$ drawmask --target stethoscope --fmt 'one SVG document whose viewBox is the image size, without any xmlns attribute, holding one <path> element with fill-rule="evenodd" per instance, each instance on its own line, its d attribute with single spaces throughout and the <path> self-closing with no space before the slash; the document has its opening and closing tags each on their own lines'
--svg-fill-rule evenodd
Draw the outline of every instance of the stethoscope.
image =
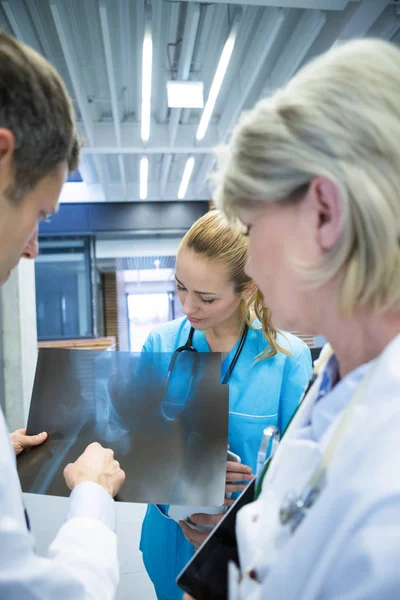
<svg viewBox="0 0 400 600">
<path fill-rule="evenodd" d="M 225 385 L 228 381 L 234 369 L 239 358 L 246 340 L 249 327 L 246 323 L 237 349 L 228 369 L 221 383 Z M 174 368 L 177 356 L 181 353 L 186 351 L 191 352 L 197 352 L 196 348 L 193 345 L 193 338 L 195 330 L 192 326 L 191 328 L 186 342 L 183 346 L 178 347 L 175 351 L 169 366 L 170 373 Z"/>
<path fill-rule="evenodd" d="M 165 391 L 164 398 L 161 404 L 161 415 L 168 421 L 175 421 L 185 408 L 192 386 L 194 375 L 193 370 L 193 366 L 188 370 L 184 368 L 178 386 L 171 385 L 172 375 L 178 358 L 183 352 L 198 353 L 193 344 L 193 339 L 195 328 L 191 327 L 186 343 L 175 350 L 169 365 L 168 372 L 165 384 Z M 227 384 L 240 356 L 247 337 L 249 327 L 246 323 L 234 356 L 223 378 L 221 384 Z"/>
</svg>

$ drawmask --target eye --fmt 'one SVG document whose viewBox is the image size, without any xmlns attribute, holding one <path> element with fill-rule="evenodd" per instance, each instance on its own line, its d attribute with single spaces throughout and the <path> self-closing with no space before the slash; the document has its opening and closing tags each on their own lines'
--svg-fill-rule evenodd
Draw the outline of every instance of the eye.
<svg viewBox="0 0 400 600">
<path fill-rule="evenodd" d="M 176 284 L 176 288 L 178 292 L 181 292 L 186 291 L 186 288 L 185 288 L 179 284 L 177 282 Z"/>
<path fill-rule="evenodd" d="M 215 303 L 215 299 L 207 300 L 204 299 L 200 297 L 199 299 L 200 299 L 202 303 L 209 305 L 213 303 L 214 301 Z"/>
</svg>

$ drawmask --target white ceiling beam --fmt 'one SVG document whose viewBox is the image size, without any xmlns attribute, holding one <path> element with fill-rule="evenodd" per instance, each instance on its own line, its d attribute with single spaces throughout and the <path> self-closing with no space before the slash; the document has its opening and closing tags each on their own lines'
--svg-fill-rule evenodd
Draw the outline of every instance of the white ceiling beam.
<svg viewBox="0 0 400 600">
<path fill-rule="evenodd" d="M 326 22 L 326 13 L 321 11 L 306 11 L 299 20 L 289 40 L 274 66 L 268 79 L 268 82 L 262 93 L 261 98 L 269 95 L 288 81 L 293 76 L 300 66 L 307 53 L 318 36 L 322 28 Z"/>
<path fill-rule="evenodd" d="M 92 141 L 87 139 L 87 146 L 93 148 L 111 147 L 115 149 L 121 147 L 124 153 L 126 153 L 123 149 L 127 147 L 140 147 L 142 152 L 146 153 L 148 147 L 152 148 L 169 146 L 173 152 L 174 147 L 169 145 L 169 132 L 168 125 L 152 124 L 152 134 L 149 142 L 144 145 L 141 139 L 140 130 L 140 124 L 136 123 L 121 123 L 121 146 L 116 145 L 114 126 L 112 122 L 98 122 L 92 127 L 93 136 Z M 190 124 L 180 126 L 178 132 L 176 140 L 176 146 L 190 146 L 194 145 L 195 135 L 197 128 L 197 123 L 188 123 Z M 207 142 L 197 143 L 200 152 L 204 152 L 203 147 L 211 147 L 217 145 L 221 140 L 218 125 L 212 124 L 209 128 L 207 135 Z M 84 137 L 84 128 L 81 126 L 79 130 L 81 137 Z"/>
<path fill-rule="evenodd" d="M 212 171 L 215 160 L 215 147 L 212 152 L 208 155 L 204 157 L 203 161 L 197 173 L 196 184 L 196 194 L 201 195 L 206 189 L 208 192 L 208 179 Z"/>
<path fill-rule="evenodd" d="M 131 12 L 135 9 L 129 4 L 129 0 L 118 0 L 118 4 L 117 8 L 119 15 L 119 60 L 122 80 L 124 87 L 124 94 L 123 98 L 124 112 L 127 116 L 135 111 L 135 100 L 136 86 L 132 85 L 135 78 L 135 74 L 130 61 L 122 59 L 127 51 L 129 55 L 134 55 L 134 45 L 135 37 L 132 33 L 132 29 L 135 27 L 134 20 L 131 16 Z"/>
<path fill-rule="evenodd" d="M 389 41 L 395 36 L 400 29 L 400 5 L 397 9 L 399 13 L 397 15 L 395 9 L 397 8 L 393 5 L 393 11 L 391 11 L 391 15 L 382 23 L 381 23 L 379 27 L 375 29 L 374 33 L 374 37 L 378 37 Z"/>
<path fill-rule="evenodd" d="M 211 28 L 207 37 L 206 38 L 208 42 L 205 59 L 204 66 L 202 70 L 201 77 L 204 83 L 204 93 L 206 98 L 207 98 L 224 45 L 229 34 L 228 13 L 228 9 L 226 4 L 219 4 L 214 7 L 214 17 Z"/>
<path fill-rule="evenodd" d="M 188 145 L 184 146 L 172 146 L 147 145 L 145 149 L 141 146 L 125 146 L 121 147 L 111 146 L 97 146 L 93 147 L 89 146 L 84 146 L 82 149 L 82 154 L 91 154 L 95 157 L 99 155 L 110 154 L 135 154 L 149 154 L 153 155 L 158 154 L 197 154 L 201 155 L 213 153 L 215 146 L 205 146 L 201 147 Z"/>
<path fill-rule="evenodd" d="M 198 4 L 188 4 L 183 36 L 182 46 L 180 56 L 180 61 L 177 76 L 177 80 L 187 81 L 189 77 L 198 27 L 200 16 L 200 8 Z M 170 144 L 174 145 L 176 138 L 178 128 L 182 110 L 181 108 L 171 109 L 169 129 L 170 135 Z"/>
<path fill-rule="evenodd" d="M 221 141 L 228 134 L 241 110 L 249 92 L 245 89 L 252 86 L 250 79 L 256 78 L 256 74 L 259 73 L 259 65 L 263 66 L 264 60 L 259 54 L 268 53 L 273 41 L 270 37 L 275 35 L 274 30 L 275 16 L 279 15 L 277 22 L 286 16 L 286 9 L 267 9 L 263 10 L 262 19 L 255 35 L 254 41 L 247 50 L 248 36 L 253 25 L 254 18 L 259 16 L 258 12 L 254 13 L 254 8 L 250 10 L 245 8 L 239 34 L 239 38 L 236 45 L 237 56 L 240 57 L 243 51 L 246 49 L 245 67 L 236 67 L 241 70 L 236 78 L 240 83 L 239 92 L 236 97 L 241 99 L 231 103 L 223 114 L 218 124 L 218 130 L 221 136 Z M 209 193 L 208 179 L 214 165 L 215 157 L 214 148 L 211 154 L 204 157 L 203 161 L 198 170 L 196 180 L 196 191 L 200 196 L 205 190 Z M 209 125 L 209 130 L 214 126 Z M 253 57 L 257 57 L 255 61 Z"/>
<path fill-rule="evenodd" d="M 111 38 L 107 10 L 107 0 L 100 0 L 99 9 L 104 48 L 109 87 L 114 125 L 116 141 L 117 146 L 121 146 L 122 142 L 121 133 L 121 117 L 118 102 L 114 68 L 113 64 L 114 64 L 112 52 Z M 125 197 L 127 190 L 127 183 L 123 155 L 119 155 L 118 160 L 121 180 Z"/>
<path fill-rule="evenodd" d="M 76 52 L 73 48 L 73 37 L 71 32 L 66 32 L 65 25 L 67 20 L 63 4 L 56 0 L 50 0 L 50 7 L 57 32 L 67 66 L 84 127 L 89 144 L 94 145 L 94 128 L 92 118 L 89 109 L 87 99 L 84 92 L 84 87 L 79 73 L 79 69 Z M 106 171 L 101 160 L 95 157 L 96 168 L 103 192 L 105 197 L 107 197 L 107 182 L 105 176 Z"/>
<path fill-rule="evenodd" d="M 46 57 L 50 60 L 52 60 L 52 50 L 49 38 L 49 34 L 52 34 L 46 28 L 43 23 L 43 16 L 39 8 L 37 0 L 31 0 L 26 5 L 31 15 L 33 23 L 37 32 L 37 34 Z"/>
<path fill-rule="evenodd" d="M 14 35 L 20 40 L 40 52 L 41 50 L 37 42 L 38 41 L 29 18 L 26 12 L 25 8 L 19 0 L 1 0 L 1 4 L 13 31 Z"/>
<path fill-rule="evenodd" d="M 189 79 L 190 71 L 194 50 L 200 16 L 200 8 L 198 4 L 191 4 L 187 7 L 182 46 L 180 54 L 180 61 L 177 76 L 177 80 L 185 81 Z M 171 109 L 169 124 L 169 142 L 170 146 L 174 146 L 178 131 L 182 110 L 181 108 Z M 163 160 L 162 168 L 161 172 L 160 189 L 161 196 L 163 196 L 168 179 L 172 162 L 172 154 L 168 154 Z"/>
<path fill-rule="evenodd" d="M 288 13 L 287 9 L 271 9 L 271 11 L 265 10 L 259 23 L 253 40 L 249 48 L 244 62 L 237 77 L 239 83 L 239 89 L 238 100 L 226 108 L 219 122 L 219 127 L 224 138 L 229 135 L 241 112 L 245 103 L 259 76 L 272 47 L 275 42 Z"/>
<path fill-rule="evenodd" d="M 168 153 L 163 156 L 161 172 L 160 183 L 160 193 L 161 197 L 164 197 L 166 186 L 168 179 L 172 162 L 173 156 L 172 152 Z"/>
<path fill-rule="evenodd" d="M 173 3 L 165 3 L 169 8 L 169 24 L 165 28 L 165 39 L 164 37 L 165 44 L 164 49 L 165 55 L 164 68 L 160 69 L 165 86 L 163 90 L 159 95 L 158 102 L 158 114 L 160 123 L 166 123 L 168 116 L 168 111 L 166 87 L 166 83 L 168 79 L 171 79 L 170 67 L 167 54 L 168 50 L 167 45 L 169 43 L 175 43 L 177 36 L 179 20 L 179 16 L 181 4 L 178 1 Z M 169 50 L 172 65 L 174 64 L 176 49 L 176 47 L 170 47 Z"/>
<path fill-rule="evenodd" d="M 194 73 L 194 77 L 190 77 L 190 79 L 201 80 L 200 72 L 203 70 L 204 63 L 208 54 L 208 35 L 205 33 L 211 31 L 215 16 L 215 9 L 214 5 L 208 5 L 201 8 L 199 26 L 201 28 L 201 32 L 198 37 L 198 41 L 192 59 L 192 64 Z M 181 117 L 181 123 L 187 124 L 193 109 L 183 109 Z"/>
<path fill-rule="evenodd" d="M 358 5 L 353 14 L 344 27 L 340 34 L 340 39 L 348 39 L 356 37 L 362 37 L 366 35 L 374 23 L 389 4 L 389 0 L 360 0 Z"/>
<path fill-rule="evenodd" d="M 263 89 L 262 97 L 270 94 L 276 89 L 285 83 L 296 71 L 313 43 L 319 34 L 326 21 L 326 13 L 319 11 L 304 12 L 283 51 L 280 55 L 268 79 L 268 85 Z M 212 169 L 214 161 L 214 155 L 205 158 L 197 176 L 197 189 L 199 193 L 205 188 L 208 177 Z M 221 129 L 226 137 L 229 132 L 235 119 L 225 122 L 225 129 Z M 282 24 L 280 24 L 275 35 L 277 35 Z M 254 57 L 254 53 L 249 53 L 250 56 Z"/>
<path fill-rule="evenodd" d="M 329 18 L 321 33 L 312 45 L 303 60 L 303 64 L 307 63 L 314 59 L 321 54 L 327 51 L 336 41 L 340 35 L 340 33 L 350 17 L 353 13 L 354 3 L 341 12 L 329 13 Z"/>
<path fill-rule="evenodd" d="M 180 3 L 169 3 L 169 13 L 170 17 L 168 27 L 165 28 L 166 33 L 165 42 L 165 59 L 166 57 L 165 69 L 160 72 L 164 86 L 165 86 L 159 95 L 158 106 L 159 123 L 166 123 L 168 116 L 169 108 L 167 102 L 166 86 L 167 80 L 171 79 L 173 75 L 170 71 L 170 66 L 167 53 L 169 52 L 172 67 L 175 61 L 176 46 L 170 47 L 167 46 L 168 43 L 174 43 L 177 37 L 180 9 Z M 166 185 L 172 162 L 173 154 L 171 153 L 163 155 L 162 160 L 160 180 L 160 196 L 164 197 Z"/>
<path fill-rule="evenodd" d="M 229 4 L 236 4 L 252 6 L 275 7 L 289 8 L 306 9 L 329 10 L 336 11 L 344 10 L 348 4 L 350 0 L 244 0 L 229 0 Z M 227 4 L 227 0 L 203 0 L 203 4 Z M 186 0 L 189 2 L 196 2 L 199 0 Z"/>
<path fill-rule="evenodd" d="M 158 118 L 158 98 L 163 98 L 166 103 L 166 81 L 164 81 L 165 73 L 162 67 L 166 49 L 163 41 L 164 37 L 164 18 L 169 5 L 162 1 L 152 2 L 152 23 L 151 23 L 153 47 L 153 65 L 152 88 L 151 99 L 152 97 L 152 111 L 157 121 Z"/>
<path fill-rule="evenodd" d="M 239 98 L 241 65 L 244 57 L 246 56 L 255 30 L 261 14 L 266 14 L 270 9 L 259 9 L 256 7 L 244 7 L 242 11 L 242 16 L 238 27 L 238 31 L 234 47 L 234 51 L 230 61 L 229 67 L 224 78 L 223 87 L 225 94 L 220 92 L 217 99 L 214 109 L 214 115 L 220 115 L 224 112 L 224 108 L 233 103 Z M 227 89 L 230 100 L 226 103 L 226 97 Z"/>
<path fill-rule="evenodd" d="M 136 12 L 136 64 L 137 77 L 135 82 L 136 88 L 136 119 L 139 123 L 141 117 L 142 95 L 141 83 L 142 81 L 142 61 L 143 49 L 144 27 L 145 22 L 144 5 L 143 0 L 135 0 L 134 4 Z"/>
</svg>

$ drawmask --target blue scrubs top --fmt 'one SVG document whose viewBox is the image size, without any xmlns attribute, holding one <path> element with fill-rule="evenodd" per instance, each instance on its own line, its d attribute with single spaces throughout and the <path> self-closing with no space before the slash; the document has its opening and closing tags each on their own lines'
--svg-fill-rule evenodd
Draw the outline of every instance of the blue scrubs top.
<svg viewBox="0 0 400 600">
<path fill-rule="evenodd" d="M 298 338 L 288 333 L 277 335 L 278 344 L 292 352 L 290 356 L 279 353 L 273 357 L 255 363 L 256 356 L 266 349 L 267 343 L 262 330 L 250 328 L 240 356 L 229 380 L 229 430 L 228 441 L 231 451 L 239 455 L 243 464 L 251 466 L 254 473 L 263 430 L 270 425 L 277 426 L 282 433 L 296 409 L 312 374 L 311 354 L 309 348 Z M 175 582 L 176 577 L 194 554 L 194 548 L 185 538 L 178 524 L 167 516 L 163 507 L 149 505 L 142 527 L 140 547 L 147 572 L 154 585 L 159 599 L 180 600 L 183 594 Z M 143 351 L 173 353 L 175 349 L 186 343 L 191 326 L 187 318 L 183 317 L 165 324 L 153 330 L 144 345 Z M 204 332 L 196 329 L 193 338 L 193 346 L 200 352 L 210 352 Z M 229 367 L 238 346 L 239 341 L 223 362 L 221 372 L 222 378 Z M 254 326 L 260 326 L 256 320 Z"/>
</svg>

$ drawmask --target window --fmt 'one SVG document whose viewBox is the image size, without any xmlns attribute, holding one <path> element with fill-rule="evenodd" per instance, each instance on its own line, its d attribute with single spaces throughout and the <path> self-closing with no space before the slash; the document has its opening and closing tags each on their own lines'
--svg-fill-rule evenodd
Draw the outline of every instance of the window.
<svg viewBox="0 0 400 600">
<path fill-rule="evenodd" d="M 130 343 L 130 351 L 135 352 L 140 352 L 144 343 L 152 329 L 159 324 L 169 321 L 170 307 L 170 300 L 168 292 L 164 293 L 132 294 L 127 295 Z"/>
<path fill-rule="evenodd" d="M 90 239 L 81 239 L 56 240 L 52 239 L 40 240 L 40 252 L 35 265 L 37 317 L 37 327 L 39 340 L 91 337 L 93 333 L 91 277 L 90 262 Z"/>
</svg>

